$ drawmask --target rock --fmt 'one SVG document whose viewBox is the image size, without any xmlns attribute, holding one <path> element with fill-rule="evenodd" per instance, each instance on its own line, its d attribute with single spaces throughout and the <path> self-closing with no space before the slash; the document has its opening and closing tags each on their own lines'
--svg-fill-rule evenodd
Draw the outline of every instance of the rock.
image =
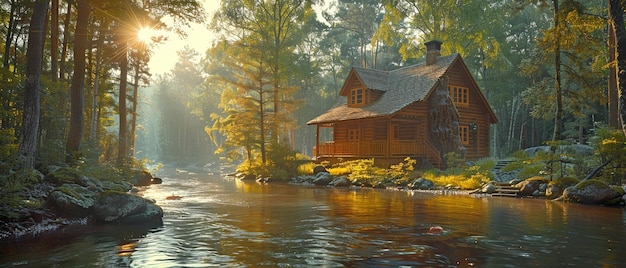
<svg viewBox="0 0 626 268">
<path fill-rule="evenodd" d="M 579 183 L 579 180 L 575 178 L 563 177 L 565 178 L 560 178 L 550 181 L 547 185 L 546 190 L 545 188 L 546 198 L 551 199 L 555 199 L 559 197 L 563 194 L 564 189 L 565 189 L 578 183 Z"/>
<path fill-rule="evenodd" d="M 495 192 L 496 190 L 496 186 L 493 182 L 489 182 L 482 187 L 481 192 L 484 193 L 491 194 Z"/>
<path fill-rule="evenodd" d="M 102 191 L 112 191 L 123 192 L 127 192 L 131 190 L 133 186 L 130 182 L 122 181 L 117 181 L 101 180 L 100 183 L 102 187 Z"/>
<path fill-rule="evenodd" d="M 157 177 L 154 177 L 151 182 L 153 184 L 162 184 L 162 179 Z"/>
<path fill-rule="evenodd" d="M 315 176 L 308 175 L 304 175 L 302 176 L 298 176 L 291 178 L 290 182 L 293 183 L 307 183 L 312 184 L 313 182 L 316 178 Z"/>
<path fill-rule="evenodd" d="M 338 187 L 348 187 L 352 185 L 352 183 L 346 177 L 342 176 L 334 179 L 328 184 L 329 186 Z"/>
<path fill-rule="evenodd" d="M 573 144 L 571 145 L 563 145 L 559 146 L 558 150 L 570 150 L 574 152 L 576 154 L 583 156 L 590 156 L 593 154 L 594 150 L 592 146 L 581 144 Z M 533 157 L 539 152 L 546 152 L 546 153 L 550 151 L 550 146 L 538 146 L 536 147 L 531 147 L 524 150 L 524 151 L 528 156 Z"/>
<path fill-rule="evenodd" d="M 66 167 L 62 167 L 51 172 L 46 175 L 45 180 L 46 180 L 58 186 L 65 184 L 75 184 L 79 181 L 81 176 L 82 176 L 78 170 L 74 168 Z"/>
<path fill-rule="evenodd" d="M 273 180 L 269 177 L 265 177 L 259 176 L 255 181 L 259 183 L 268 183 L 272 181 Z"/>
<path fill-rule="evenodd" d="M 313 180 L 313 184 L 318 185 L 327 185 L 333 180 L 333 176 L 330 173 L 326 172 L 321 172 L 317 174 L 315 179 Z"/>
<path fill-rule="evenodd" d="M 557 198 L 562 195 L 563 189 L 556 185 L 549 185 L 546 189 L 546 198 L 549 199 L 553 199 Z"/>
<path fill-rule="evenodd" d="M 434 183 L 431 181 L 427 179 L 423 178 L 419 178 L 408 184 L 408 188 L 412 190 L 427 190 L 434 189 L 435 187 Z"/>
<path fill-rule="evenodd" d="M 132 223 L 157 223 L 162 221 L 163 212 L 161 208 L 148 200 L 138 196 L 126 193 L 114 192 L 104 192 L 94 205 L 93 209 L 95 218 L 103 222 Z"/>
<path fill-rule="evenodd" d="M 63 184 L 52 191 L 48 197 L 48 203 L 62 213 L 72 217 L 84 217 L 89 215 L 96 201 L 97 193 L 87 188 L 77 184 Z"/>
<path fill-rule="evenodd" d="M 139 170 L 135 171 L 133 176 L 131 179 L 131 183 L 136 186 L 148 186 L 152 184 L 152 181 L 153 177 L 151 173 L 145 170 Z"/>
<path fill-rule="evenodd" d="M 548 182 L 548 180 L 542 177 L 532 177 L 521 182 L 514 186 L 520 189 L 518 195 L 521 196 L 531 196 L 537 191 L 541 192 L 539 190 L 540 185 Z"/>
<path fill-rule="evenodd" d="M 324 166 L 318 165 L 316 166 L 315 166 L 313 170 L 313 174 L 316 175 L 321 172 L 328 172 Z"/>
<path fill-rule="evenodd" d="M 584 204 L 604 204 L 610 201 L 615 198 L 620 196 L 620 193 L 616 191 L 604 182 L 593 179 L 589 179 L 581 182 L 573 186 L 571 186 L 565 189 L 561 198 L 559 199 L 568 202 L 572 202 Z"/>
<path fill-rule="evenodd" d="M 385 189 L 388 187 L 384 184 L 386 183 L 380 182 L 378 183 L 374 184 L 376 185 L 371 186 L 376 189 Z"/>
</svg>

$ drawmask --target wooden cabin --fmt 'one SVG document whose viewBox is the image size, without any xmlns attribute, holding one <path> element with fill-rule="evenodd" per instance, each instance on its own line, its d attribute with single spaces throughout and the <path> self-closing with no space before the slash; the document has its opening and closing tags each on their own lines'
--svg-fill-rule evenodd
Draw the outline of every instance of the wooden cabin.
<svg viewBox="0 0 626 268">
<path fill-rule="evenodd" d="M 311 120 L 306 124 L 316 126 L 316 144 L 313 150 L 316 160 L 336 162 L 340 159 L 345 160 L 373 158 L 378 165 L 385 166 L 397 163 L 408 157 L 416 159 L 421 166 L 444 167 L 444 154 L 455 151 L 463 156 L 468 161 L 490 156 L 490 125 L 497 123 L 497 118 L 469 71 L 461 56 L 457 54 L 440 56 L 441 41 L 426 42 L 427 50 L 426 61 L 420 64 L 405 67 L 391 71 L 384 71 L 361 68 L 353 68 L 343 84 L 339 98 L 335 105 L 326 112 Z"/>
</svg>

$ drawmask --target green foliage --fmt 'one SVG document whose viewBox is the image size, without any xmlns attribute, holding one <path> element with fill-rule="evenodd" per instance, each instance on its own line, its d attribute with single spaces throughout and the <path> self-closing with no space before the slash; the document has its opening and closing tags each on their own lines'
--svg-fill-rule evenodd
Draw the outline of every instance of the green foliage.
<svg viewBox="0 0 626 268">
<path fill-rule="evenodd" d="M 601 174 L 599 179 L 612 183 L 619 183 L 619 178 L 623 178 L 626 174 L 626 137 L 622 131 L 606 128 L 598 128 L 595 133 L 597 134 L 590 139 L 590 144 L 594 147 L 596 154 L 600 157 L 600 162 L 611 161 Z"/>
<path fill-rule="evenodd" d="M 308 160 L 308 157 L 305 156 L 294 151 L 286 144 L 270 144 L 268 151 L 268 159 L 264 164 L 260 156 L 260 152 L 256 151 L 252 152 L 252 157 L 243 161 L 236 169 L 240 172 L 257 176 L 268 177 L 280 180 L 286 180 L 293 176 L 302 172 L 307 172 L 311 175 L 313 167 L 308 164 L 310 170 L 309 172 L 308 167 L 302 165 L 298 165 L 299 161 Z"/>
<path fill-rule="evenodd" d="M 314 167 L 320 165 L 314 162 L 308 162 L 303 164 L 298 165 L 297 170 L 297 175 L 312 175 L 313 173 Z"/>
<path fill-rule="evenodd" d="M 464 157 L 460 154 L 456 152 L 450 152 L 446 154 L 445 153 L 444 157 L 446 165 L 449 168 L 455 169 L 456 168 L 460 168 L 464 165 L 465 161 Z"/>
<path fill-rule="evenodd" d="M 375 165 L 374 159 L 363 159 L 361 160 L 356 160 L 345 162 L 344 164 L 349 166 L 351 170 L 350 174 L 348 175 L 348 179 L 354 183 L 365 185 L 373 185 L 377 182 L 384 180 L 387 176 L 387 172 L 386 170 Z"/>
<path fill-rule="evenodd" d="M 493 175 L 490 170 L 495 166 L 496 162 L 494 159 L 488 158 L 478 160 L 473 166 L 450 168 L 444 171 L 439 171 L 433 170 L 425 172 L 424 177 L 434 182 L 438 186 L 446 186 L 450 185 L 457 186 L 462 189 L 475 189 L 492 180 Z"/>
<path fill-rule="evenodd" d="M 17 144 L 17 139 L 13 129 L 0 129 L 0 161 L 5 161 L 11 156 L 17 153 L 18 148 L 19 144 Z"/>
<path fill-rule="evenodd" d="M 478 188 L 492 179 L 482 174 L 475 174 L 468 177 L 466 175 L 456 174 L 440 174 L 436 172 L 428 172 L 423 175 L 426 179 L 432 180 L 435 185 L 440 186 L 449 186 L 447 185 L 457 186 L 461 189 L 465 189 L 465 190 Z"/>
<path fill-rule="evenodd" d="M 391 165 L 387 172 L 387 177 L 392 180 L 396 182 L 396 184 L 407 184 L 411 182 L 409 181 L 415 177 L 411 176 L 414 170 L 414 167 L 417 161 L 408 157 L 401 162 L 397 164 Z"/>
</svg>

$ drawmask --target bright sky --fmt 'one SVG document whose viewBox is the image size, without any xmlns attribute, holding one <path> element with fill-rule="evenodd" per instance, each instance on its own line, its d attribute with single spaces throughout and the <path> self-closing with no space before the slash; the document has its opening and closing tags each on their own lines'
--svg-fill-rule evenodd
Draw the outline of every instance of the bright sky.
<svg viewBox="0 0 626 268">
<path fill-rule="evenodd" d="M 153 75 L 160 75 L 169 73 L 177 61 L 178 57 L 176 52 L 182 50 L 187 45 L 197 51 L 202 57 L 210 46 L 214 38 L 212 33 L 203 25 L 194 24 L 189 29 L 183 29 L 188 35 L 185 40 L 175 34 L 169 34 L 168 40 L 161 44 L 159 44 L 155 47 L 149 63 L 150 70 Z M 200 0 L 208 13 L 207 20 L 210 20 L 214 12 L 219 6 L 220 1 L 212 0 Z"/>
</svg>

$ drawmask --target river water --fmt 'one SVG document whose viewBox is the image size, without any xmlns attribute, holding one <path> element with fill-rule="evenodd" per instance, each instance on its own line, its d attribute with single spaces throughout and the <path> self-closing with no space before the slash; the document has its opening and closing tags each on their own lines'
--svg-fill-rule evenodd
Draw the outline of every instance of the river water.
<svg viewBox="0 0 626 268">
<path fill-rule="evenodd" d="M 146 187 L 140 194 L 155 199 L 164 210 L 163 226 L 148 230 L 126 226 L 75 227 L 15 243 L 0 243 L 0 267 L 312 267 L 601 267 L 626 267 L 626 216 L 623 209 L 559 203 L 542 200 L 499 197 L 478 197 L 461 194 L 439 194 L 393 190 L 334 188 L 243 182 L 214 175 L 178 172 L 163 175 L 164 184 Z M 440 226 L 444 231 L 439 234 L 429 234 L 432 226 Z M 172 195 L 183 196 L 177 200 L 167 200 Z"/>
</svg>

